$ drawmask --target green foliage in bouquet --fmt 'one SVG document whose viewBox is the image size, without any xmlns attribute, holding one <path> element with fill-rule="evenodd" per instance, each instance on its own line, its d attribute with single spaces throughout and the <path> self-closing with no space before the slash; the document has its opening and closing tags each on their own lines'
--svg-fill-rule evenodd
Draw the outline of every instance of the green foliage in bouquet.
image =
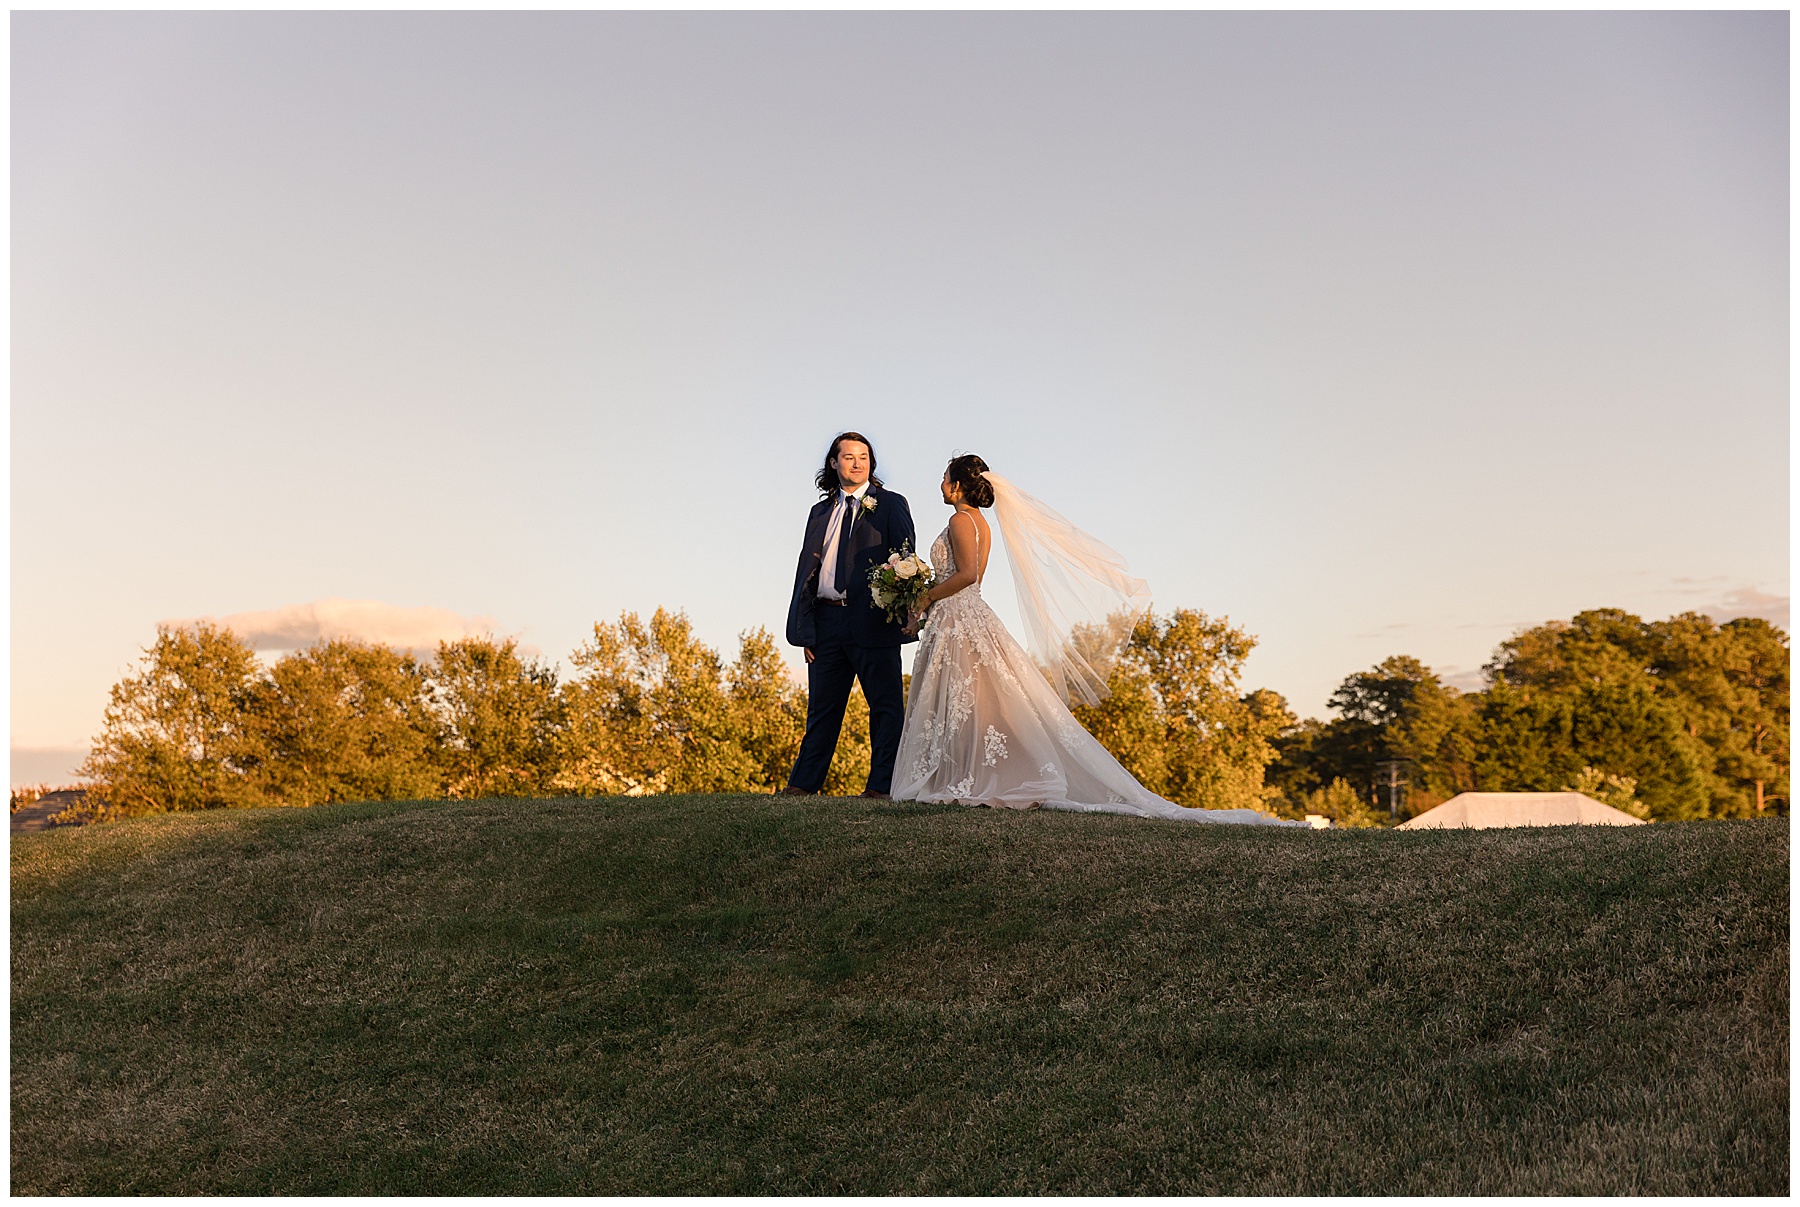
<svg viewBox="0 0 1800 1207">
<path fill-rule="evenodd" d="M 929 590 L 934 580 L 934 572 L 928 560 L 911 552 L 910 543 L 903 541 L 899 552 L 891 551 L 887 560 L 871 569 L 869 576 L 872 604 L 884 610 L 888 620 L 898 623 L 905 623 Z"/>
</svg>

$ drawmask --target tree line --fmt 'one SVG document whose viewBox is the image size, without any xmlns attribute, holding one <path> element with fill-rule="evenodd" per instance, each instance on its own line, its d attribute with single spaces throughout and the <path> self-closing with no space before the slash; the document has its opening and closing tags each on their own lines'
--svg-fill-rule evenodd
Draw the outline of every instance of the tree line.
<svg viewBox="0 0 1800 1207">
<path fill-rule="evenodd" d="M 1350 825 L 1385 824 L 1417 814 L 1463 791 L 1580 791 L 1650 821 L 1785 815 L 1789 804 L 1789 647 L 1787 633 L 1761 619 L 1737 619 L 1722 625 L 1694 612 L 1651 623 L 1618 609 L 1597 609 L 1525 630 L 1501 644 L 1483 669 L 1485 689 L 1459 693 L 1415 658 L 1398 656 L 1345 679 L 1330 700 L 1336 719 L 1292 724 L 1278 738 L 1268 783 L 1288 801 L 1301 801 Z M 1407 780 L 1404 806 L 1391 818 L 1378 786 L 1383 773 Z"/>
<path fill-rule="evenodd" d="M 209 624 L 160 628 L 139 670 L 112 687 L 103 727 L 81 772 L 91 783 L 88 810 L 101 818 L 220 807 L 301 806 L 355 800 L 756 791 L 783 777 L 804 730 L 805 694 L 791 681 L 771 636 L 760 629 L 742 636 L 737 661 L 729 666 L 694 635 L 687 618 L 660 610 L 647 623 L 628 613 L 615 625 L 600 624 L 571 658 L 577 673 L 566 682 L 510 639 L 475 637 L 441 643 L 430 659 L 351 640 L 332 640 L 286 654 L 268 668 L 232 631 Z M 829 787 L 843 792 L 858 772 L 855 734 L 850 732 Z M 861 768 L 869 765 L 864 705 Z"/>
<path fill-rule="evenodd" d="M 783 785 L 804 731 L 806 698 L 765 629 L 744 633 L 732 663 L 697 638 L 685 616 L 659 609 L 647 622 L 627 612 L 572 653 L 567 680 L 508 640 L 480 636 L 442 643 L 429 659 L 346 639 L 322 642 L 265 666 L 236 634 L 211 624 L 160 628 L 137 671 L 112 687 L 103 727 L 81 772 L 91 785 L 81 813 L 96 819 L 219 807 L 302 806 L 356 800 L 766 792 Z M 1075 714 L 1149 789 L 1187 806 L 1258 808 L 1287 817 L 1319 812 L 1344 825 L 1387 825 L 1464 790 L 1580 790 L 1656 820 L 1785 813 L 1787 802 L 1787 636 L 1762 620 L 1719 625 L 1694 615 L 1648 624 L 1619 611 L 1593 611 L 1524 632 L 1499 647 L 1482 692 L 1457 692 L 1415 659 L 1401 656 L 1346 679 L 1332 698 L 1333 721 L 1298 720 L 1278 692 L 1240 692 L 1241 669 L 1256 640 L 1224 619 L 1184 609 L 1145 616 L 1123 636 L 1109 669 L 1110 698 Z M 853 694 L 826 792 L 850 795 L 862 789 L 869 763 L 866 703 Z M 1408 799 L 1395 815 L 1379 795 L 1378 773 L 1403 767 Z"/>
</svg>

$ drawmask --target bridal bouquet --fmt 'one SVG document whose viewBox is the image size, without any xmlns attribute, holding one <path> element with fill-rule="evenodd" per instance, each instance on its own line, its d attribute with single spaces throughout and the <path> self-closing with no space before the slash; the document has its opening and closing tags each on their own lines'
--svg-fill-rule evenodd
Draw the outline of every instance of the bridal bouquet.
<svg viewBox="0 0 1800 1207">
<path fill-rule="evenodd" d="M 883 608 L 889 621 L 905 624 L 917 604 L 922 602 L 933 582 L 933 569 L 926 559 L 910 552 L 908 542 L 903 542 L 900 552 L 891 552 L 887 561 L 872 568 L 869 577 L 873 606 Z"/>
</svg>

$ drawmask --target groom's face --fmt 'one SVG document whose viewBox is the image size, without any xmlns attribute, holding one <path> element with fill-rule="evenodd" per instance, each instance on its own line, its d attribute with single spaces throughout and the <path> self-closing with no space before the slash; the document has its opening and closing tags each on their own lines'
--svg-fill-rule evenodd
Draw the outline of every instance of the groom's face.
<svg viewBox="0 0 1800 1207">
<path fill-rule="evenodd" d="M 853 491 L 868 480 L 871 472 L 871 454 L 868 446 L 856 441 L 847 440 L 840 442 L 834 463 L 841 487 L 848 492 Z"/>
</svg>

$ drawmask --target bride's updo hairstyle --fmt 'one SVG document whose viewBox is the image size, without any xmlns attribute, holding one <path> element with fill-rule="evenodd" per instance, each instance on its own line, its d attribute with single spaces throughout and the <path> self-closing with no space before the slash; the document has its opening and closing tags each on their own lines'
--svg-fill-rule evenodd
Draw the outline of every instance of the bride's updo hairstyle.
<svg viewBox="0 0 1800 1207">
<path fill-rule="evenodd" d="M 964 501 L 978 508 L 988 508 L 994 503 L 994 487 L 983 475 L 989 468 L 982 458 L 974 454 L 965 454 L 953 458 L 949 463 L 947 472 L 950 481 L 961 489 Z"/>
</svg>

